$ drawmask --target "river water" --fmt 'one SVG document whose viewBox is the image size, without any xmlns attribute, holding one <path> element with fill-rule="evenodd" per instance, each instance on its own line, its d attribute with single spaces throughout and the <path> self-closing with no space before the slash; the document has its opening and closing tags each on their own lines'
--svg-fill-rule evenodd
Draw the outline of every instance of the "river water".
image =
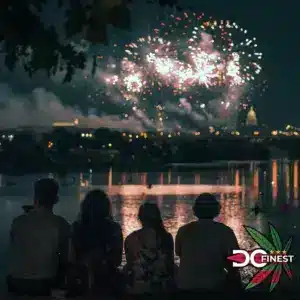
<svg viewBox="0 0 300 300">
<path fill-rule="evenodd" d="M 268 222 L 274 224 L 285 242 L 290 236 L 294 237 L 291 253 L 297 255 L 300 251 L 300 241 L 299 172 L 299 161 L 271 161 L 263 165 L 253 162 L 249 162 L 249 168 L 245 169 L 229 168 L 221 171 L 217 170 L 209 170 L 197 172 L 179 172 L 172 170 L 162 173 L 117 173 L 110 169 L 106 174 L 92 173 L 69 174 L 66 179 L 61 180 L 60 201 L 56 207 L 55 212 L 65 217 L 69 222 L 73 222 L 78 213 L 80 203 L 88 189 L 99 188 L 105 189 L 111 197 L 114 216 L 122 225 L 124 237 L 140 227 L 137 217 L 138 208 L 143 201 L 150 198 L 156 200 L 160 207 L 166 228 L 175 236 L 179 227 L 193 220 L 193 216 L 191 206 L 197 195 L 203 192 L 211 192 L 216 194 L 221 204 L 221 212 L 216 220 L 226 224 L 234 230 L 241 248 L 250 249 L 256 246 L 244 229 L 243 225 L 251 226 L 264 233 L 268 233 Z M 0 175 L 0 236 L 0 275 L 2 281 L 6 272 L 6 264 L 8 256 L 7 248 L 10 224 L 13 218 L 22 213 L 22 205 L 32 203 L 33 184 L 36 179 L 46 176 L 54 176 L 50 174 L 39 174 L 15 177 Z M 251 268 L 244 268 L 242 274 L 245 280 L 256 271 Z M 252 210 L 256 203 L 262 208 L 262 212 L 256 215 Z M 297 257 L 293 269 L 300 269 Z M 146 187 L 151 183 L 151 188 Z"/>
</svg>

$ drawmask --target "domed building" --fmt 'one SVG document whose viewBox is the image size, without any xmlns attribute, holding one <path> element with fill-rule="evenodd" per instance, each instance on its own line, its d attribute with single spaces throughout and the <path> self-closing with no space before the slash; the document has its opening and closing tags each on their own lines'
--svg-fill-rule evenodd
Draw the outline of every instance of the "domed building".
<svg viewBox="0 0 300 300">
<path fill-rule="evenodd" d="M 242 135 L 249 136 L 260 136 L 265 134 L 266 129 L 260 124 L 258 124 L 257 114 L 256 113 L 253 106 L 248 110 L 248 111 L 245 117 L 245 114 L 243 120 L 240 124 L 240 126 L 239 130 Z"/>
<path fill-rule="evenodd" d="M 247 115 L 246 122 L 246 126 L 257 126 L 258 124 L 257 119 L 256 112 L 255 112 L 253 107 L 251 107 Z"/>
</svg>

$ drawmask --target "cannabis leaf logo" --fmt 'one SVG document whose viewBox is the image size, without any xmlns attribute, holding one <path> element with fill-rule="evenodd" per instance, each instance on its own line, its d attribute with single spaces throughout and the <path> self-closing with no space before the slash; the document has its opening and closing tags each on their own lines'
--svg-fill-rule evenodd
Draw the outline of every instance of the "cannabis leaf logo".
<svg viewBox="0 0 300 300">
<path fill-rule="evenodd" d="M 284 247 L 283 247 L 281 239 L 277 231 L 273 225 L 270 222 L 269 225 L 270 239 L 266 236 L 254 228 L 247 226 L 243 226 L 247 232 L 257 244 L 261 248 L 270 254 L 282 254 L 287 255 L 290 249 L 292 241 L 292 237 L 288 240 Z M 273 273 L 271 280 L 270 286 L 269 290 L 271 291 L 275 288 L 279 281 L 282 274 L 282 268 L 290 279 L 292 279 L 292 273 L 289 264 L 285 262 L 281 264 L 274 263 L 270 263 L 257 272 L 247 285 L 245 289 L 250 289 L 258 285 L 269 277 Z"/>
</svg>

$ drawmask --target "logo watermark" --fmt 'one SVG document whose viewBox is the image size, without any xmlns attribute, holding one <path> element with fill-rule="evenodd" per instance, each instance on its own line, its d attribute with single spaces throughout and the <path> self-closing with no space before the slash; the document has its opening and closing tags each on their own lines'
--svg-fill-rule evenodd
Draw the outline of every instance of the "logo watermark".
<svg viewBox="0 0 300 300">
<path fill-rule="evenodd" d="M 290 264 L 295 260 L 295 256 L 288 253 L 291 247 L 292 239 L 291 237 L 284 246 L 277 231 L 273 225 L 269 223 L 269 237 L 260 232 L 254 228 L 248 226 L 244 226 L 246 231 L 257 244 L 260 247 L 252 251 L 240 250 L 233 250 L 233 254 L 226 259 L 233 261 L 233 267 L 243 268 L 250 265 L 260 270 L 251 278 L 251 279 L 245 289 L 250 289 L 258 285 L 267 279 L 272 274 L 270 286 L 270 292 L 274 289 L 280 280 L 281 277 L 284 270 L 288 277 L 292 280 L 292 274 Z"/>
</svg>

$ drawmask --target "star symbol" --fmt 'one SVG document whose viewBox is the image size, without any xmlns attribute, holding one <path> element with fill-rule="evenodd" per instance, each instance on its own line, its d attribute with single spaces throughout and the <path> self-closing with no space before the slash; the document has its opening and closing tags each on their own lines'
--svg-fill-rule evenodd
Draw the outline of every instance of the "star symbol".
<svg viewBox="0 0 300 300">
<path fill-rule="evenodd" d="M 275 252 L 278 254 L 279 254 L 282 252 L 280 251 Z"/>
<path fill-rule="evenodd" d="M 271 252 L 270 250 L 270 254 L 273 255 L 273 251 L 274 253 L 273 249 Z"/>
<path fill-rule="evenodd" d="M 282 251 L 283 255 L 286 255 L 287 253 L 287 251 Z"/>
</svg>

